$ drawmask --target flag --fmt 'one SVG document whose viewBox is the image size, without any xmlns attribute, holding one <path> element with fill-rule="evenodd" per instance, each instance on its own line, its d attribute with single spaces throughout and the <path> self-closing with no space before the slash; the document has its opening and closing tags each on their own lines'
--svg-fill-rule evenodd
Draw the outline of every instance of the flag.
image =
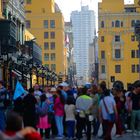
<svg viewBox="0 0 140 140">
<path fill-rule="evenodd" d="M 26 92 L 23 87 L 19 81 L 17 81 L 16 88 L 15 90 L 13 99 L 15 100 L 23 94 L 26 94 Z"/>
</svg>

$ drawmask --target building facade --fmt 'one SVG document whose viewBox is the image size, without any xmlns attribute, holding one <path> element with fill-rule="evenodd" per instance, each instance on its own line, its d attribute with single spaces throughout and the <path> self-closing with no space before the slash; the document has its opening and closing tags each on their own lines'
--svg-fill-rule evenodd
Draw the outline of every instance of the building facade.
<svg viewBox="0 0 140 140">
<path fill-rule="evenodd" d="M 95 18 L 94 11 L 91 10 L 90 11 L 88 6 L 82 6 L 81 9 L 81 11 L 73 11 L 71 15 L 72 25 L 73 34 L 74 42 L 74 60 L 76 64 L 76 75 L 77 79 L 80 79 L 80 85 L 83 84 L 88 81 L 89 61 L 88 62 L 89 51 L 88 51 L 90 43 L 92 43 L 95 36 Z"/>
<path fill-rule="evenodd" d="M 134 31 L 135 22 L 140 20 L 140 1 L 138 0 L 134 0 L 134 4 L 126 5 L 124 4 L 124 0 L 101 0 L 103 1 L 99 3 L 99 42 L 98 40 L 99 48 L 99 77 L 100 81 L 106 81 L 107 84 L 109 88 L 111 88 L 114 81 L 119 80 L 123 81 L 126 89 L 129 85 L 129 84 L 134 82 L 134 81 L 139 79 L 139 75 L 140 71 L 139 66 L 139 62 L 140 54 L 138 50 L 138 43 L 135 36 Z"/>
<path fill-rule="evenodd" d="M 26 28 L 34 35 L 35 35 L 37 43 L 41 45 L 42 49 L 42 61 L 43 65 L 44 65 L 51 69 L 50 70 L 54 71 L 58 74 L 61 73 L 64 75 L 66 75 L 66 68 L 65 61 L 66 57 L 65 56 L 64 37 L 64 21 L 63 16 L 59 8 L 55 3 L 54 0 L 48 0 L 50 1 L 43 0 L 40 2 L 41 1 L 30 0 L 26 0 Z"/>
</svg>

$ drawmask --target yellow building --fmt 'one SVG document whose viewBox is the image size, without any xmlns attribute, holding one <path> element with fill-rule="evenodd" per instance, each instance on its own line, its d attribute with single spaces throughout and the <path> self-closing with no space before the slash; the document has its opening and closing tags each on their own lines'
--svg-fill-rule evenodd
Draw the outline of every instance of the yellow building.
<svg viewBox="0 0 140 140">
<path fill-rule="evenodd" d="M 138 43 L 134 34 L 134 26 L 136 21 L 140 20 L 140 4 L 139 0 L 135 0 L 135 3 L 130 5 L 124 5 L 124 0 L 101 0 L 103 1 L 99 3 L 99 39 L 98 43 L 99 47 L 99 78 L 100 82 L 102 81 L 106 81 L 107 85 L 111 88 L 114 81 L 119 80 L 123 81 L 126 89 L 129 84 L 134 82 L 134 81 L 139 79 L 139 60 L 140 54 L 138 50 Z"/>
<path fill-rule="evenodd" d="M 43 65 L 49 66 L 50 70 L 54 71 L 58 74 L 61 73 L 64 75 L 66 74 L 65 59 L 66 59 L 65 55 L 64 38 L 64 21 L 63 16 L 59 8 L 55 3 L 54 0 L 40 0 L 42 1 L 36 0 L 27 0 L 26 3 L 26 27 L 37 39 L 36 38 L 37 43 L 41 45 L 42 49 L 42 59 Z"/>
<path fill-rule="evenodd" d="M 2 13 L 2 0 L 0 0 L 0 19 L 3 18 Z"/>
</svg>

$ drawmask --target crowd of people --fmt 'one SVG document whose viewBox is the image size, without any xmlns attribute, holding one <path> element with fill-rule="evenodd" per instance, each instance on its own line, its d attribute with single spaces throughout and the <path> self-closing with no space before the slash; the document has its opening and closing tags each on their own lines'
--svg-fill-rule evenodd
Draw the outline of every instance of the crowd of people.
<svg viewBox="0 0 140 140">
<path fill-rule="evenodd" d="M 39 85 L 35 84 L 34 88 L 29 88 L 28 94 L 21 96 L 14 100 L 10 108 L 10 103 L 4 100 L 5 99 L 6 89 L 2 86 L 2 82 L 0 82 L 0 130 L 2 131 L 0 134 L 0 140 L 19 140 L 24 138 L 30 140 L 40 140 L 44 138 L 47 139 L 53 138 L 60 139 L 75 140 L 73 139 L 81 140 L 85 134 L 86 135 L 86 139 L 90 140 L 94 137 L 98 137 L 107 140 L 111 140 L 111 132 L 114 125 L 116 126 L 116 137 L 121 137 L 124 133 L 128 132 L 132 132 L 133 136 L 140 136 L 140 81 L 138 80 L 131 85 L 127 91 L 124 88 L 123 82 L 119 81 L 114 82 L 113 86 L 111 90 L 107 89 L 106 83 L 102 82 L 98 85 L 93 84 L 90 88 L 85 86 L 78 88 L 74 88 L 70 87 L 67 83 L 63 83 L 56 86 L 46 86 L 42 89 L 40 89 Z M 102 128 L 102 134 L 100 137 L 98 136 L 99 128 Z M 30 133 L 36 133 L 32 135 Z"/>
</svg>

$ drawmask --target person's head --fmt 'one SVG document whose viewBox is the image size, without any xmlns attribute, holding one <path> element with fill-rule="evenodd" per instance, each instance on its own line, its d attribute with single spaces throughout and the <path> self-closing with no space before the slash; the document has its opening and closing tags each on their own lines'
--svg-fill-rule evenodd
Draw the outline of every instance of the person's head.
<svg viewBox="0 0 140 140">
<path fill-rule="evenodd" d="M 104 95 L 105 96 L 110 96 L 110 90 L 106 89 L 106 91 L 105 89 L 103 93 Z"/>
<path fill-rule="evenodd" d="M 103 93 L 105 89 L 106 90 L 107 90 L 106 83 L 107 82 L 103 81 L 99 84 L 99 91 Z"/>
<path fill-rule="evenodd" d="M 83 87 L 81 91 L 82 93 L 80 94 L 85 95 L 86 95 L 88 90 L 86 87 Z"/>
<path fill-rule="evenodd" d="M 29 89 L 29 94 L 35 95 L 34 94 L 34 89 L 32 88 Z"/>
<path fill-rule="evenodd" d="M 53 87 L 50 89 L 50 93 L 53 95 L 56 95 L 57 93 L 57 91 L 55 87 Z"/>
<path fill-rule="evenodd" d="M 74 104 L 74 98 L 70 96 L 70 97 L 67 98 L 67 102 L 65 102 L 69 105 Z"/>
<path fill-rule="evenodd" d="M 98 89 L 97 85 L 93 85 L 91 88 L 92 92 L 92 94 L 94 94 L 98 93 Z"/>
<path fill-rule="evenodd" d="M 44 88 L 44 92 L 47 93 L 50 91 L 50 87 L 49 86 L 45 86 Z"/>
<path fill-rule="evenodd" d="M 122 81 L 115 81 L 113 84 L 113 90 L 112 88 L 113 95 L 120 97 L 123 95 L 124 86 Z"/>
<path fill-rule="evenodd" d="M 42 94 L 40 97 L 40 101 L 42 102 L 46 101 L 47 98 L 45 94 Z"/>
<path fill-rule="evenodd" d="M 136 94 L 140 94 L 140 80 L 136 80 L 138 81 L 135 81 L 133 85 L 134 89 L 134 91 Z"/>
<path fill-rule="evenodd" d="M 22 128 L 22 118 L 20 117 L 21 116 L 14 112 L 10 112 L 7 114 L 6 121 L 6 130 L 8 131 L 12 131 L 16 132 L 21 130 Z"/>
<path fill-rule="evenodd" d="M 34 90 L 39 90 L 39 85 L 36 83 L 34 86 Z"/>
</svg>

